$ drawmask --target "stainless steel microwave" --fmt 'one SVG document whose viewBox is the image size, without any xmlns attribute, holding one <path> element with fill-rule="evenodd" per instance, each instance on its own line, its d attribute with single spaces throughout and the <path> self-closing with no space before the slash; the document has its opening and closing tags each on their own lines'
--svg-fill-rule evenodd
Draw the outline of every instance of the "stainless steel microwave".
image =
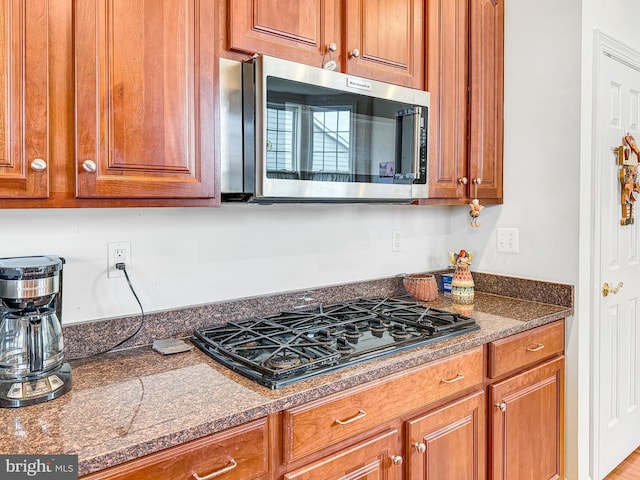
<svg viewBox="0 0 640 480">
<path fill-rule="evenodd" d="M 283 202 L 369 202 L 410 203 L 427 196 L 429 93 L 266 56 L 258 56 L 237 66 L 234 62 L 221 63 L 222 185 L 223 200 L 245 200 L 264 203 Z"/>
</svg>

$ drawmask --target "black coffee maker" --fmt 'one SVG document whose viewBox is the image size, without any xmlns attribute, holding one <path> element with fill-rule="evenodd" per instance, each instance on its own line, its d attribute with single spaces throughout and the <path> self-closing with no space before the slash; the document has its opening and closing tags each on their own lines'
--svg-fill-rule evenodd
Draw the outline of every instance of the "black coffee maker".
<svg viewBox="0 0 640 480">
<path fill-rule="evenodd" d="M 58 397 L 71 389 L 71 369 L 68 363 L 64 362 L 62 330 L 58 315 L 61 309 L 61 272 L 64 260 L 55 256 L 22 257 L 0 258 L 0 407 L 19 407 L 47 401 Z"/>
</svg>

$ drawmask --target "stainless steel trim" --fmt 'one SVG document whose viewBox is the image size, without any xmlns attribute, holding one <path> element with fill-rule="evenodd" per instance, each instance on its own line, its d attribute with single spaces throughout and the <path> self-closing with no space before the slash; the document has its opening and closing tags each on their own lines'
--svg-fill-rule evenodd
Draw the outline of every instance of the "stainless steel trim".
<svg viewBox="0 0 640 480">
<path fill-rule="evenodd" d="M 362 93 L 361 89 L 348 87 L 348 79 L 356 77 L 338 72 L 330 71 L 277 58 L 265 56 L 259 56 L 256 60 L 256 82 L 270 75 L 291 80 L 354 93 Z M 419 106 L 429 106 L 430 94 L 424 91 L 367 79 L 366 82 L 371 84 L 371 96 L 407 103 Z"/>
<path fill-rule="evenodd" d="M 242 63 L 222 58 L 219 60 L 220 117 L 221 115 L 220 130 L 221 177 L 221 192 L 232 192 L 236 193 L 243 192 L 243 127 L 242 104 Z"/>
<path fill-rule="evenodd" d="M 0 280 L 0 297 L 14 299 L 25 299 L 43 297 L 57 293 L 59 290 L 59 275 L 42 278 L 23 280 L 8 280 L 4 279 Z"/>
<path fill-rule="evenodd" d="M 414 132 L 414 145 L 413 172 L 415 180 L 420 178 L 420 131 L 421 127 L 420 123 L 422 112 L 422 107 L 415 107 Z"/>
</svg>

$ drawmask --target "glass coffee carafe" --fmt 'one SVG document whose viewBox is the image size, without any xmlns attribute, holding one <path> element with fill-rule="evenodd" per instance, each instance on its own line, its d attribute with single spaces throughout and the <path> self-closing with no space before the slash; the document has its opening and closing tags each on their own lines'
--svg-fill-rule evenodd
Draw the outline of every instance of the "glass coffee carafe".
<svg viewBox="0 0 640 480">
<path fill-rule="evenodd" d="M 71 372 L 69 364 L 64 362 L 62 331 L 58 315 L 61 308 L 60 299 L 60 278 L 63 261 L 59 257 L 49 256 L 17 257 L 0 259 L 0 407 L 14 407 L 34 404 L 53 399 L 68 391 L 71 386 Z"/>
</svg>

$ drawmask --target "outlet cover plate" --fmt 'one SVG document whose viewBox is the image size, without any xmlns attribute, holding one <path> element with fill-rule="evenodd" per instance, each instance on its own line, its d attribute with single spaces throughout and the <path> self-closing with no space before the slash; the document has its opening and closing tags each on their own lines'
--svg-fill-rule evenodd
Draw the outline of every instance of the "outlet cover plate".
<svg viewBox="0 0 640 480">
<path fill-rule="evenodd" d="M 108 254 L 107 263 L 107 274 L 108 278 L 115 278 L 124 277 L 124 271 L 116 269 L 115 265 L 121 262 L 125 263 L 127 270 L 131 271 L 131 242 L 127 241 L 122 242 L 109 242 L 107 245 Z"/>
</svg>

